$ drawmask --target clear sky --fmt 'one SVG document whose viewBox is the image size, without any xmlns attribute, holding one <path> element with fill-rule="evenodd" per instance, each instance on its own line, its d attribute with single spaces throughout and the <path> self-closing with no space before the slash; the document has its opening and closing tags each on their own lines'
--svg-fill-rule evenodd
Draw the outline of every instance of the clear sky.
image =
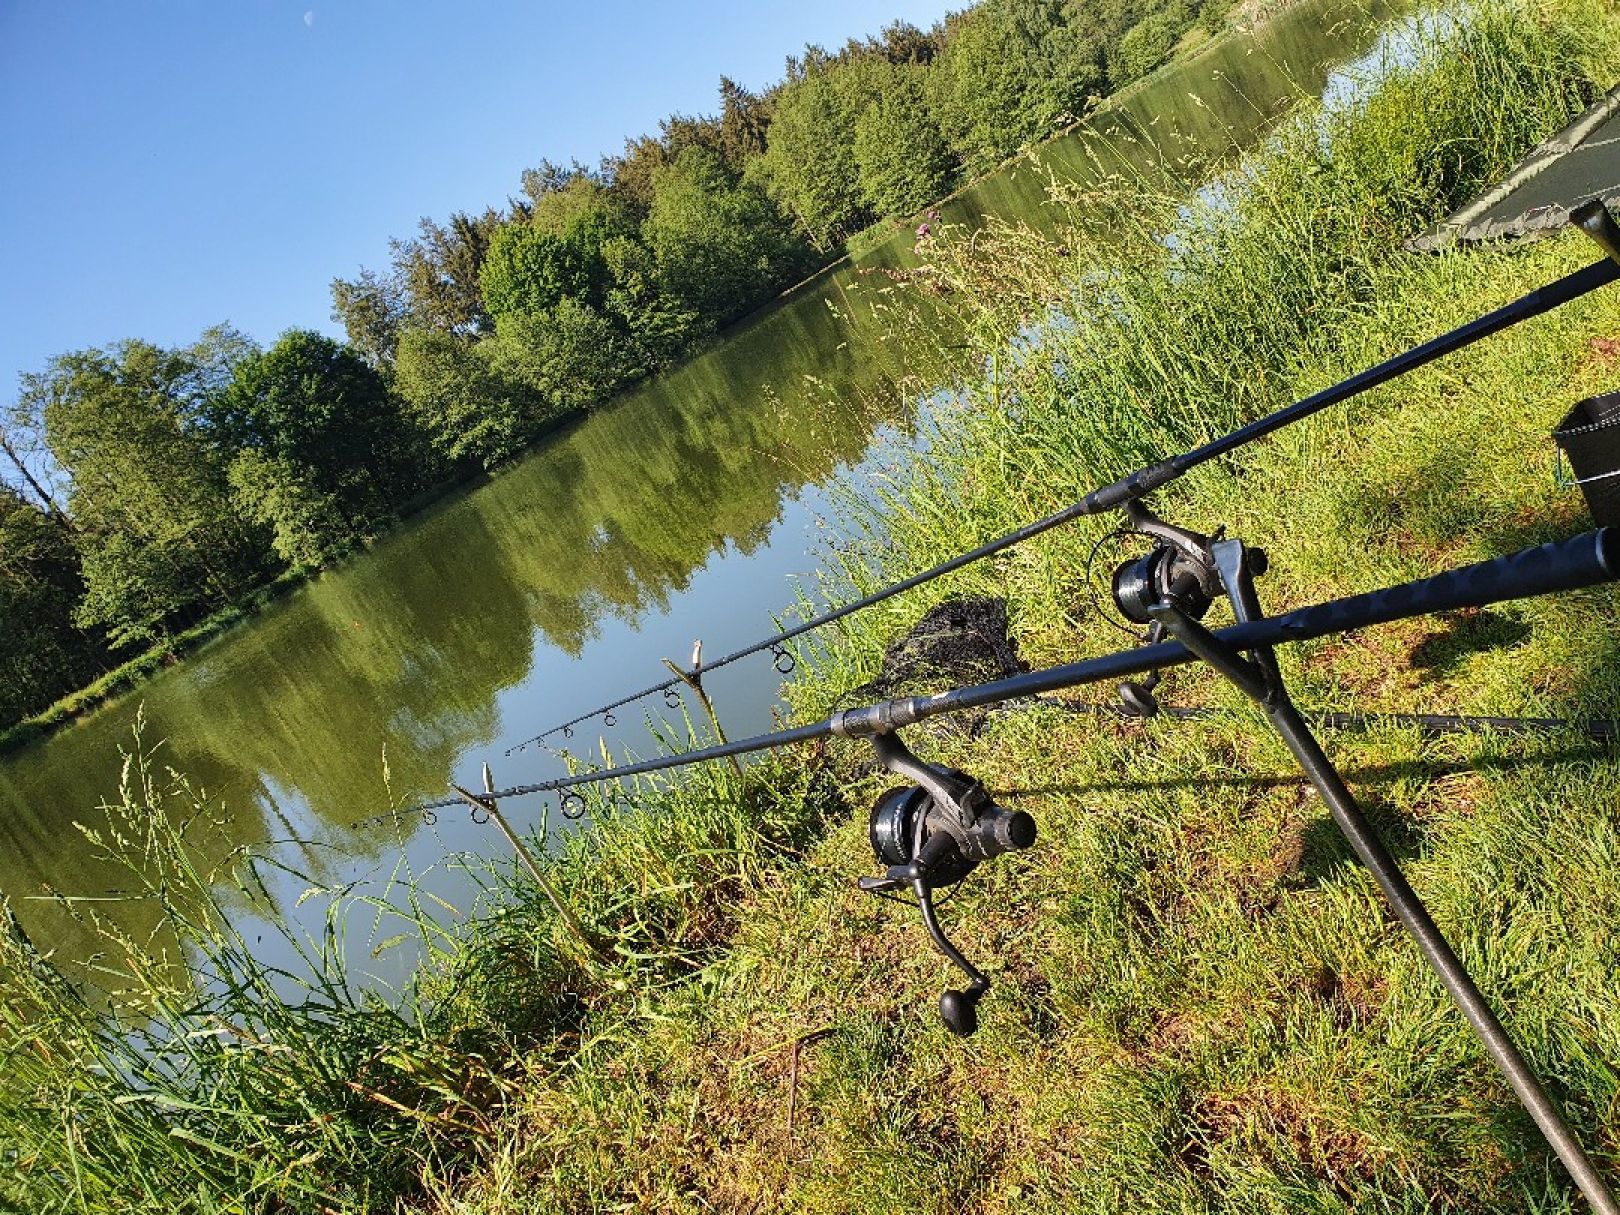
<svg viewBox="0 0 1620 1215">
<path fill-rule="evenodd" d="M 733 0 L 578 0 L 569 4 L 352 0 L 0 0 L 0 407 L 14 398 L 18 372 L 41 369 L 56 353 L 138 336 L 167 346 L 190 342 L 208 325 L 228 321 L 266 345 L 291 326 L 338 331 L 329 319 L 331 278 L 387 265 L 387 238 L 412 236 L 418 218 L 498 205 L 519 192 L 520 171 L 544 159 L 594 163 L 671 112 L 714 113 L 721 73 L 755 90 L 781 77 L 784 58 L 811 41 L 833 46 L 901 17 L 926 27 L 965 0 Z"/>
</svg>

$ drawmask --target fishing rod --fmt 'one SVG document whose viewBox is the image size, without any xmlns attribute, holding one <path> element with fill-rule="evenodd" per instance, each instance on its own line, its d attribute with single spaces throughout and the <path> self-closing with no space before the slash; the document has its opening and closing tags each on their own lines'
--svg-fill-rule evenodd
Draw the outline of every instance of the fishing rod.
<svg viewBox="0 0 1620 1215">
<path fill-rule="evenodd" d="M 679 685 L 701 680 L 703 675 L 764 651 L 772 652 L 777 670 L 788 675 L 795 662 L 785 643 L 1075 520 L 1121 508 L 1203 464 L 1517 324 L 1546 313 L 1620 279 L 1620 228 L 1598 198 L 1571 210 L 1569 219 L 1603 250 L 1606 257 L 1539 288 L 1487 314 L 1182 454 L 1135 471 L 1111 484 L 1093 490 L 1077 502 L 918 573 L 710 661 L 695 662 L 685 678 L 668 678 L 546 729 L 506 749 L 507 756 L 558 733 L 571 738 L 574 727 L 599 716 L 610 726 L 615 725 L 614 711 L 661 692 L 670 708 L 676 707 Z"/>
<path fill-rule="evenodd" d="M 938 1009 L 947 1029 L 962 1037 L 973 1033 L 991 980 L 953 944 L 938 921 L 934 892 L 957 885 L 986 861 L 1034 846 L 1039 830 L 1030 813 L 998 807 L 982 784 L 962 771 L 922 761 L 901 740 L 899 730 L 937 716 L 1116 679 L 1126 709 L 1142 716 L 1158 711 L 1152 688 L 1165 669 L 1200 662 L 1219 674 L 1261 708 L 1420 952 L 1592 1209 L 1602 1215 L 1620 1215 L 1620 1206 L 1291 700 L 1275 656 L 1275 647 L 1417 616 L 1597 586 L 1620 578 L 1620 529 L 1604 529 L 1417 580 L 1267 617 L 1254 587 L 1269 565 L 1264 553 L 1218 531 L 1208 535 L 1169 523 L 1151 512 L 1144 497 L 1196 467 L 1312 414 L 1620 278 L 1620 228 L 1598 201 L 1572 211 L 1572 220 L 1605 251 L 1606 258 L 1553 282 L 1494 312 L 1178 456 L 1147 466 L 1016 532 L 705 666 L 696 659 L 687 681 L 696 687 L 702 672 L 782 642 L 1075 518 L 1121 508 L 1131 531 L 1148 538 L 1151 550 L 1116 567 L 1109 589 L 1120 614 L 1148 630 L 1143 644 L 1126 651 L 927 695 L 891 699 L 835 713 L 821 721 L 691 751 L 477 795 L 457 788 L 457 798 L 416 807 L 421 812 L 464 803 L 494 819 L 500 799 L 550 791 L 584 806 L 579 787 L 834 737 L 869 740 L 881 767 L 909 782 L 882 795 L 868 817 L 868 839 L 882 873 L 859 878 L 860 890 L 891 898 L 909 890 L 933 945 L 969 980 L 964 988 L 944 991 Z M 1229 604 L 1234 624 L 1214 631 L 1202 622 L 1218 600 Z"/>
<path fill-rule="evenodd" d="M 1223 644 L 1240 650 L 1313 640 L 1397 620 L 1596 586 L 1620 575 L 1620 529 L 1607 528 L 1384 589 L 1301 608 L 1274 617 L 1235 624 L 1212 634 Z M 1175 639 L 923 696 L 895 698 L 837 712 L 820 721 L 669 755 L 486 792 L 489 801 L 574 790 L 581 786 L 634 777 L 836 737 L 861 738 L 894 731 L 935 716 L 986 707 L 1197 662 L 1201 656 Z M 465 805 L 458 796 L 419 803 L 398 813 L 412 814 Z M 1521 725 L 1526 718 L 1481 719 L 1482 723 Z M 1251 563 L 1261 566 L 1260 550 L 1249 549 Z M 1608 723 L 1601 723 L 1599 736 L 1608 736 Z M 1409 715 L 1419 725 L 1424 715 Z"/>
<path fill-rule="evenodd" d="M 1116 606 L 1132 620 L 1152 622 L 1161 638 L 1126 651 L 928 695 L 891 699 L 835 713 L 822 721 L 688 752 L 476 795 L 458 789 L 456 798 L 417 807 L 418 811 L 465 803 L 494 817 L 498 800 L 546 791 L 578 798 L 577 787 L 834 737 L 869 740 L 882 767 L 910 783 L 882 794 L 870 813 L 867 837 L 883 873 L 859 878 L 859 889 L 888 898 L 909 890 L 933 945 L 968 978 L 965 987 L 943 992 L 938 1009 L 948 1030 L 963 1037 L 976 1032 L 979 1004 L 992 982 L 946 935 L 937 917 L 934 892 L 959 884 L 983 862 L 1034 846 L 1039 829 L 1029 812 L 998 807 L 982 784 L 964 772 L 919 760 L 900 739 L 899 730 L 933 717 L 1202 661 L 1259 705 L 1329 809 L 1329 813 L 1531 1119 L 1596 1213 L 1620 1215 L 1620 1208 L 1580 1144 L 1290 699 L 1273 648 L 1407 618 L 1598 586 L 1620 578 L 1620 529 L 1607 528 L 1409 582 L 1267 617 L 1261 609 L 1254 582 L 1268 568 L 1264 553 L 1235 540 L 1168 525 L 1137 499 L 1127 509 L 1134 527 L 1154 541 L 1150 554 L 1120 564 L 1111 585 Z M 1224 597 L 1236 623 L 1213 631 L 1201 620 Z"/>
</svg>

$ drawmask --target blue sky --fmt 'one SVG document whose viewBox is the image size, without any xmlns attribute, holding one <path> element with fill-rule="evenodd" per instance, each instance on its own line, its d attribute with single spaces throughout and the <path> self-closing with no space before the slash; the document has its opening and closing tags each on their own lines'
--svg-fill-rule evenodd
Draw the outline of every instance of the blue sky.
<svg viewBox="0 0 1620 1215">
<path fill-rule="evenodd" d="M 484 208 L 517 193 L 521 170 L 544 159 L 593 163 L 671 112 L 713 112 L 722 72 L 755 90 L 781 76 L 784 57 L 812 41 L 832 46 L 902 17 L 926 27 L 964 0 L 827 0 L 778 2 L 412 3 L 237 0 L 72 3 L 49 0 L 0 0 L 0 320 L 0 407 L 13 399 L 18 372 L 41 369 L 53 354 L 137 336 L 166 345 L 187 343 L 209 325 L 228 320 L 266 345 L 289 326 L 336 330 L 329 320 L 329 280 L 386 264 L 388 237 L 412 235 L 418 217 Z"/>
</svg>

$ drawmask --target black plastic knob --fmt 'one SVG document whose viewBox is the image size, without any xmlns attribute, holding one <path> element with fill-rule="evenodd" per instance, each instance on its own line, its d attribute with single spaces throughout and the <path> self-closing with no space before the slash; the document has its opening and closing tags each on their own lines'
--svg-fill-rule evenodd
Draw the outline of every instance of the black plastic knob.
<svg viewBox="0 0 1620 1215">
<path fill-rule="evenodd" d="M 947 1029 L 957 1036 L 964 1037 L 972 1035 L 978 1027 L 976 1007 L 979 995 L 968 991 L 948 990 L 941 995 L 939 1007 L 941 1016 Z"/>
<path fill-rule="evenodd" d="M 970 832 L 975 844 L 969 853 L 977 859 L 986 859 L 1009 852 L 1025 850 L 1033 846 L 1038 836 L 1037 824 L 1032 816 L 1023 811 L 1007 811 L 995 805 L 983 810 Z"/>
<path fill-rule="evenodd" d="M 1130 716 L 1144 718 L 1155 716 L 1159 710 L 1159 703 L 1151 690 L 1134 681 L 1124 681 L 1117 687 L 1124 711 Z"/>
</svg>

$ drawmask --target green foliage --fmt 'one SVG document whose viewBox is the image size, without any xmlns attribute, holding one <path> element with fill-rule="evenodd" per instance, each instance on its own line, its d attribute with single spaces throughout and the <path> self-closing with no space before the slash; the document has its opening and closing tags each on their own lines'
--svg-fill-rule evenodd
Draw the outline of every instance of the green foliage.
<svg viewBox="0 0 1620 1215">
<path fill-rule="evenodd" d="M 484 305 L 480 273 L 491 242 L 506 222 L 492 207 L 477 217 L 455 212 L 446 226 L 423 217 L 416 239 L 391 242 L 395 275 L 404 285 L 408 301 L 408 318 L 411 325 L 432 327 L 464 337 L 489 332 L 494 324 Z"/>
<path fill-rule="evenodd" d="M 855 126 L 861 114 L 881 94 L 883 60 L 819 61 L 808 64 L 800 76 L 785 83 L 775 101 L 767 151 L 749 170 L 763 180 L 773 200 L 801 226 L 817 249 L 827 253 L 838 241 L 871 221 L 873 217 L 862 197 L 854 151 Z"/>
<path fill-rule="evenodd" d="M 401 335 L 396 363 L 396 388 L 413 423 L 427 436 L 438 454 L 451 463 L 489 468 L 516 455 L 536 431 L 539 402 L 533 390 L 491 366 L 487 345 L 475 345 L 457 337 L 434 330 L 412 329 Z"/>
<path fill-rule="evenodd" d="M 858 169 L 860 190 L 865 203 L 880 216 L 892 216 L 912 213 L 948 194 L 957 166 L 929 110 L 926 94 L 927 69 L 916 66 L 895 67 L 876 101 L 859 116 L 854 129 L 853 152 Z"/>
<path fill-rule="evenodd" d="M 72 625 L 73 606 L 82 590 L 82 581 L 70 535 L 63 521 L 47 515 L 5 485 L 0 485 L 0 622 L 0 722 L 14 721 L 45 707 L 60 696 L 92 678 L 104 657 L 100 645 Z"/>
<path fill-rule="evenodd" d="M 764 153 L 766 146 L 766 133 L 770 123 L 771 103 L 750 92 L 728 77 L 722 76 L 720 82 L 719 152 L 732 173 L 741 174 L 748 162 Z"/>
<path fill-rule="evenodd" d="M 228 468 L 228 479 L 233 497 L 249 520 L 269 530 L 273 551 L 293 569 L 311 570 L 330 565 L 351 551 L 360 537 L 337 498 L 317 485 L 310 471 L 285 456 L 250 448 L 238 454 Z"/>
<path fill-rule="evenodd" d="M 614 285 L 607 292 L 606 309 L 630 337 L 635 349 L 642 352 L 636 371 L 672 361 L 694 336 L 703 330 L 703 317 L 663 289 L 654 253 L 638 239 L 620 239 L 604 245 L 602 252 Z"/>
<path fill-rule="evenodd" d="M 1085 114 L 1105 86 L 1101 46 L 1094 26 L 1084 10 L 1060 0 L 985 0 L 948 23 L 945 49 L 935 60 L 930 77 L 934 110 L 949 145 L 971 173 L 984 173 L 1028 142 L 1052 134 L 1057 128 Z"/>
<path fill-rule="evenodd" d="M 496 374 L 531 387 L 546 407 L 531 414 L 530 425 L 586 409 L 607 398 L 636 366 L 627 341 L 605 317 L 577 298 L 565 297 L 549 310 L 501 316 L 497 323 L 497 334 L 486 353 Z"/>
<path fill-rule="evenodd" d="M 910 22 L 898 19 L 885 26 L 871 44 L 890 63 L 898 65 L 928 65 L 941 49 L 943 26 L 936 26 L 933 31 L 925 31 Z"/>
<path fill-rule="evenodd" d="M 1126 33 L 1108 62 L 1111 84 L 1116 88 L 1147 74 L 1165 60 L 1180 33 L 1172 13 L 1165 11 L 1150 14 Z"/>
<path fill-rule="evenodd" d="M 387 373 L 392 367 L 400 329 L 407 321 L 410 309 L 405 286 L 396 273 L 384 276 L 363 268 L 353 281 L 336 278 L 331 283 L 333 306 L 330 318 L 343 325 L 351 348 L 381 373 Z"/>
<path fill-rule="evenodd" d="M 291 330 L 268 351 L 243 360 L 229 389 L 212 408 L 216 438 L 230 455 L 230 480 L 234 498 L 249 517 L 274 527 L 278 554 L 300 553 L 295 565 L 320 564 L 337 557 L 376 526 L 416 485 L 406 424 L 379 374 L 351 350 L 313 331 Z"/>
<path fill-rule="evenodd" d="M 43 435 L 57 463 L 73 480 L 67 508 L 74 520 L 87 593 L 75 612 L 78 625 L 106 628 L 113 646 L 157 638 L 190 611 L 221 607 L 245 591 L 262 568 L 261 538 L 242 524 L 230 500 L 223 460 L 204 424 L 210 402 L 223 395 L 235 370 L 253 351 L 238 334 L 219 329 L 188 350 L 165 350 L 136 340 L 108 350 L 89 350 L 57 357 L 45 372 L 26 376 L 18 409 Z"/>
<path fill-rule="evenodd" d="M 594 250 L 587 249 L 570 236 L 560 235 L 526 223 L 513 223 L 501 228 L 492 241 L 482 271 L 481 283 L 489 315 L 496 318 L 540 312 L 555 306 L 562 298 L 589 296 L 594 281 L 600 277 Z"/>
<path fill-rule="evenodd" d="M 654 260 L 659 286 L 685 309 L 713 325 L 741 314 L 800 264 L 800 247 L 784 229 L 778 212 L 754 185 L 736 182 L 715 153 L 695 147 L 684 150 L 674 163 L 658 171 L 654 180 L 654 201 L 642 232 Z"/>
<path fill-rule="evenodd" d="M 727 159 L 761 136 L 769 114 L 768 103 L 760 103 L 741 90 L 734 91 L 729 103 L 733 111 L 728 128 L 726 120 L 675 114 L 661 121 L 658 136 L 647 135 L 627 140 L 623 154 L 603 160 L 604 168 L 611 180 L 613 192 L 639 215 L 645 215 L 653 200 L 653 179 L 659 170 L 673 163 L 688 148 L 701 148 Z M 727 104 L 725 83 L 722 79 L 722 103 Z"/>
</svg>

